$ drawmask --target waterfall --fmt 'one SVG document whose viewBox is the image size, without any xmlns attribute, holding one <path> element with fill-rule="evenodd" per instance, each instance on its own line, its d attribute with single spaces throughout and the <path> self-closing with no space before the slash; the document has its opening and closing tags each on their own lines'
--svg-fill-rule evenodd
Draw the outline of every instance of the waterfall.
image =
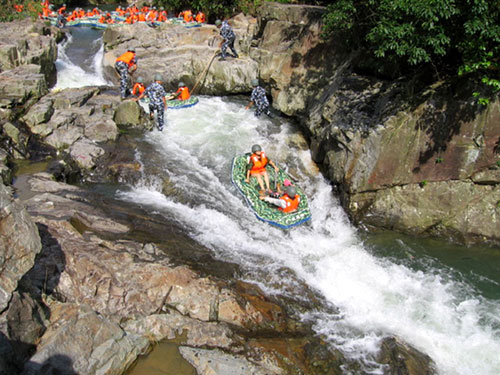
<svg viewBox="0 0 500 375">
<path fill-rule="evenodd" d="M 105 79 L 103 74 L 102 61 L 104 53 L 104 49 L 102 41 L 102 31 L 85 28 L 70 28 L 71 33 L 67 33 L 67 39 L 58 47 L 58 57 L 56 61 L 57 75 L 57 83 L 53 89 L 75 88 L 86 86 L 113 85 Z"/>
<path fill-rule="evenodd" d="M 137 153 L 144 166 L 145 175 L 141 184 L 122 188 L 118 195 L 120 199 L 130 201 L 180 221 L 194 238 L 213 251 L 216 257 L 241 264 L 247 271 L 246 280 L 259 284 L 267 293 L 289 294 L 298 278 L 322 294 L 327 301 L 339 309 L 338 313 L 320 311 L 304 314 L 303 319 L 313 322 L 316 331 L 322 334 L 348 357 L 364 363 L 366 372 L 382 374 L 384 370 L 375 360 L 382 339 L 389 335 L 396 335 L 430 356 L 442 374 L 500 374 L 499 301 L 484 298 L 457 272 L 442 264 L 418 256 L 416 250 L 406 246 L 405 252 L 414 254 L 405 262 L 396 262 L 389 257 L 376 256 L 362 241 L 333 194 L 327 181 L 316 171 L 308 150 L 297 148 L 293 142 L 297 137 L 297 129 L 286 121 L 276 124 L 265 118 L 257 119 L 239 103 L 216 98 L 202 98 L 194 108 L 167 111 L 167 125 L 163 133 L 154 131 L 146 135 L 144 140 L 149 146 L 147 154 Z M 311 223 L 285 232 L 256 219 L 230 181 L 231 160 L 234 155 L 249 151 L 253 143 L 261 144 L 269 157 L 279 165 L 292 167 L 309 198 L 312 215 Z M 184 199 L 162 195 L 161 181 L 155 173 L 160 167 L 168 177 L 170 182 Z M 293 277 L 283 271 L 284 267 L 293 271 Z M 421 269 L 416 269 L 412 263 L 422 262 Z"/>
<path fill-rule="evenodd" d="M 240 264 L 245 271 L 246 280 L 257 284 L 268 293 L 290 295 L 301 298 L 299 281 L 320 294 L 326 302 L 337 308 L 337 312 L 319 307 L 316 311 L 302 314 L 302 319 L 313 323 L 314 329 L 349 358 L 361 362 L 366 373 L 383 374 L 384 366 L 376 362 L 381 340 L 388 335 L 395 335 L 427 354 L 435 361 L 440 374 L 452 375 L 463 374 L 500 375 L 500 297 L 485 296 L 473 281 L 477 279 L 498 291 L 498 282 L 469 267 L 465 274 L 421 250 L 418 245 L 403 240 L 393 241 L 387 251 L 377 253 L 351 224 L 328 183 L 317 170 L 294 125 L 283 120 L 256 119 L 250 111 L 243 110 L 247 100 L 202 97 L 195 107 L 178 110 L 167 109 L 165 130 L 148 132 L 139 142 L 137 157 L 143 165 L 144 179 L 135 186 L 122 186 L 117 193 L 117 197 L 179 221 L 192 237 L 211 250 L 215 257 Z M 231 160 L 235 155 L 248 152 L 255 143 L 259 143 L 274 162 L 292 169 L 309 199 L 312 216 L 311 222 L 288 231 L 280 230 L 256 219 L 230 180 Z M 97 35 L 95 43 L 89 43 L 87 31 L 83 29 L 74 33 L 59 50 L 57 88 L 107 84 L 101 72 L 102 42 Z M 163 177 L 178 192 L 168 197 L 162 193 Z"/>
</svg>

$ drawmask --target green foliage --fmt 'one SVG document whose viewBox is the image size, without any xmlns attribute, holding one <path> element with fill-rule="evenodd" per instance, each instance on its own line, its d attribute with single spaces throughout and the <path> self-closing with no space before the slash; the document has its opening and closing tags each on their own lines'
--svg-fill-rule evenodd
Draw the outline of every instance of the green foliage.
<svg viewBox="0 0 500 375">
<path fill-rule="evenodd" d="M 496 163 L 497 166 L 500 167 L 500 161 L 499 159 Z"/>
<path fill-rule="evenodd" d="M 12 21 L 16 19 L 21 19 L 25 18 L 29 16 L 34 19 L 38 18 L 38 13 L 41 12 L 42 7 L 41 6 L 40 1 L 24 0 L 25 1 L 15 0 L 5 0 L 0 8 L 0 22 Z M 23 12 L 17 12 L 14 6 L 19 5 L 23 6 Z"/>
<path fill-rule="evenodd" d="M 426 180 L 422 180 L 419 184 L 420 187 L 423 188 L 428 184 L 428 181 Z"/>
<path fill-rule="evenodd" d="M 441 157 L 437 157 L 435 161 L 436 164 L 439 164 L 443 162 L 443 158 Z"/>
<path fill-rule="evenodd" d="M 367 51 L 374 59 L 379 66 L 417 67 L 424 64 L 430 64 L 437 73 L 457 72 L 462 75 L 473 73 L 480 77 L 480 81 L 495 93 L 500 91 L 500 5 L 499 1 L 483 0 L 338 0 L 328 5 L 324 20 L 324 34 L 328 36 L 338 36 L 337 40 L 344 40 L 346 46 L 352 49 Z"/>
</svg>

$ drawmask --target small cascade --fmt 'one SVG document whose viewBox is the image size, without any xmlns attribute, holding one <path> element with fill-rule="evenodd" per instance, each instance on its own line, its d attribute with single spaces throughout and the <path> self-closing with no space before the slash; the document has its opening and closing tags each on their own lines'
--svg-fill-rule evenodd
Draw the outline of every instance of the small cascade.
<svg viewBox="0 0 500 375">
<path fill-rule="evenodd" d="M 112 85 L 112 83 L 107 81 L 104 77 L 102 63 L 104 52 L 104 48 L 102 40 L 102 31 L 84 27 L 80 28 L 71 28 L 69 33 L 67 33 L 67 39 L 58 47 L 58 59 L 56 60 L 57 76 L 57 82 L 54 89 L 75 88 L 89 86 Z"/>
</svg>

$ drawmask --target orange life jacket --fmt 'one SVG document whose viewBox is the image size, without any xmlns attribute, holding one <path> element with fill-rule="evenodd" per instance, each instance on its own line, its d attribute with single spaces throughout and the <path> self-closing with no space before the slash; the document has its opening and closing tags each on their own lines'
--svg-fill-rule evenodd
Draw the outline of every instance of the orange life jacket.
<svg viewBox="0 0 500 375">
<path fill-rule="evenodd" d="M 196 19 L 196 21 L 200 23 L 204 23 L 206 19 L 205 14 L 202 12 L 198 12 L 195 19 Z"/>
<path fill-rule="evenodd" d="M 252 174 L 259 174 L 265 171 L 266 166 L 268 163 L 268 159 L 263 151 L 260 156 L 255 153 L 251 155 L 250 160 L 252 164 L 252 166 L 250 172 Z"/>
<path fill-rule="evenodd" d="M 167 13 L 164 11 L 163 11 L 159 13 L 157 20 L 159 22 L 165 22 L 167 19 Z"/>
<path fill-rule="evenodd" d="M 130 68 L 134 63 L 135 53 L 131 52 L 132 51 L 127 51 L 116 59 L 116 62 L 121 61 L 125 62 Z"/>
<path fill-rule="evenodd" d="M 184 86 L 181 86 L 176 92 L 177 95 L 180 91 L 180 100 L 186 100 L 190 98 L 190 95 L 188 87 Z"/>
<path fill-rule="evenodd" d="M 151 11 L 147 13 L 146 19 L 149 21 L 155 21 L 157 19 L 158 13 L 156 11 L 152 10 Z"/>
<path fill-rule="evenodd" d="M 58 14 L 63 15 L 66 9 L 66 6 L 63 6 L 59 8 L 58 13 Z"/>
<path fill-rule="evenodd" d="M 144 84 L 138 82 L 136 83 L 135 83 L 132 90 L 132 94 L 135 96 L 139 96 L 145 91 L 145 87 Z"/>
<path fill-rule="evenodd" d="M 193 20 L 193 16 L 191 11 L 189 10 L 185 10 L 187 11 L 182 12 L 183 18 L 185 22 L 192 22 Z"/>
<path fill-rule="evenodd" d="M 145 22 L 146 20 L 146 18 L 144 14 L 143 13 L 139 13 L 138 16 L 138 21 L 142 21 Z"/>
<path fill-rule="evenodd" d="M 293 211 L 297 209 L 300 203 L 300 197 L 297 193 L 293 199 L 286 194 L 284 194 L 280 199 L 285 201 L 286 203 L 286 207 L 284 208 L 279 207 L 278 209 L 286 213 L 292 212 Z"/>
</svg>

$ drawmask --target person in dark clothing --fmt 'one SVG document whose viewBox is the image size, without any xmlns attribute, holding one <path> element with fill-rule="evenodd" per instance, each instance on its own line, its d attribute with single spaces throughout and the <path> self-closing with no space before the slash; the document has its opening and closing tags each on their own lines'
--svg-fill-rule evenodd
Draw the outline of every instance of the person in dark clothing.
<svg viewBox="0 0 500 375">
<path fill-rule="evenodd" d="M 221 50 L 221 56 L 218 60 L 223 61 L 226 59 L 227 55 L 226 51 L 228 47 L 231 49 L 234 58 L 238 58 L 239 56 L 234 47 L 235 35 L 233 30 L 227 21 L 216 20 L 215 24 L 220 30 L 220 34 L 223 40 L 220 44 Z"/>
<path fill-rule="evenodd" d="M 132 99 L 135 101 L 142 99 L 146 95 L 149 99 L 149 103 L 150 117 L 153 117 L 155 110 L 157 113 L 157 127 L 159 131 L 162 131 L 164 126 L 164 114 L 167 107 L 166 100 L 166 92 L 162 85 L 163 78 L 160 74 L 156 74 L 154 79 L 156 80 L 146 88 L 146 90 L 137 98 Z"/>
<path fill-rule="evenodd" d="M 267 98 L 265 90 L 260 86 L 258 84 L 258 80 L 253 78 L 252 83 L 253 89 L 251 94 L 250 103 L 246 107 L 247 110 L 255 104 L 256 108 L 254 115 L 258 118 L 263 112 L 270 117 L 272 117 L 269 107 L 269 102 Z"/>
</svg>

